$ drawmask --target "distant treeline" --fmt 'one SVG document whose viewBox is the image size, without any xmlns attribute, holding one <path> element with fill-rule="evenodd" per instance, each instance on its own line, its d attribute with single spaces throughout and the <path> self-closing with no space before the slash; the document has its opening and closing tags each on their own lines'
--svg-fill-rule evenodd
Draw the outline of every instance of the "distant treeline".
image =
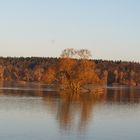
<svg viewBox="0 0 140 140">
<path fill-rule="evenodd" d="M 0 57 L 0 81 L 18 81 L 33 82 L 37 82 L 48 83 L 49 80 L 55 82 L 50 78 L 55 78 L 49 75 L 53 73 L 52 69 L 58 70 L 60 66 L 59 67 L 60 63 L 59 62 L 61 58 L 44 58 L 32 57 L 22 58 L 24 57 L 16 58 L 8 57 L 6 58 Z M 95 64 L 94 68 L 96 73 L 98 77 L 102 83 L 110 85 L 112 84 L 129 85 L 136 86 L 140 86 L 140 64 L 135 62 L 131 62 L 113 61 L 93 60 L 88 60 Z"/>
</svg>

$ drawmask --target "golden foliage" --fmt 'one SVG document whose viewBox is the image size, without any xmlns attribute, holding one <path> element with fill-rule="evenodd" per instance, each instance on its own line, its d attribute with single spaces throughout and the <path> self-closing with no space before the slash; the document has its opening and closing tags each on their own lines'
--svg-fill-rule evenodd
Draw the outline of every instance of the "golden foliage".
<svg viewBox="0 0 140 140">
<path fill-rule="evenodd" d="M 59 67 L 60 71 L 66 71 L 67 73 L 71 73 L 74 68 L 75 67 L 77 63 L 75 59 L 67 58 L 61 58 L 59 62 Z"/>
<path fill-rule="evenodd" d="M 81 49 L 83 50 L 77 50 L 77 51 L 73 49 L 66 49 L 62 52 L 62 56 L 66 56 L 62 58 L 61 58 L 59 62 L 60 78 L 59 77 L 61 86 L 62 85 L 65 85 L 65 87 L 69 88 L 75 91 L 77 91 L 84 87 L 85 86 L 91 84 L 99 83 L 100 81 L 99 77 L 98 76 L 95 71 L 95 64 L 94 62 L 87 59 L 85 59 L 89 57 L 87 56 L 90 56 L 90 52 L 87 50 Z M 78 54 L 79 55 L 81 59 L 74 59 L 69 57 L 69 56 L 73 56 Z"/>
<path fill-rule="evenodd" d="M 43 81 L 48 84 L 52 84 L 52 81 L 53 83 L 56 77 L 56 69 L 53 67 L 49 67 L 47 71 L 45 73 L 42 78 Z"/>
</svg>

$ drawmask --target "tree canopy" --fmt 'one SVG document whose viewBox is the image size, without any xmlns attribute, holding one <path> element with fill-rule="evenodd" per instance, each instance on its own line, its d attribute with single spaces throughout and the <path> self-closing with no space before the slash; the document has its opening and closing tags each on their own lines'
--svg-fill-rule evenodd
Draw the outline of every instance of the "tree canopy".
<svg viewBox="0 0 140 140">
<path fill-rule="evenodd" d="M 62 51 L 61 58 L 59 62 L 59 71 L 60 73 L 59 82 L 62 86 L 64 88 L 70 89 L 76 91 L 81 90 L 81 88 L 83 88 L 88 85 L 98 83 L 100 82 L 100 80 L 98 76 L 95 71 L 95 63 L 92 61 L 88 59 L 91 58 L 91 53 L 89 50 L 85 49 L 76 50 L 74 49 L 64 49 L 66 50 Z"/>
</svg>

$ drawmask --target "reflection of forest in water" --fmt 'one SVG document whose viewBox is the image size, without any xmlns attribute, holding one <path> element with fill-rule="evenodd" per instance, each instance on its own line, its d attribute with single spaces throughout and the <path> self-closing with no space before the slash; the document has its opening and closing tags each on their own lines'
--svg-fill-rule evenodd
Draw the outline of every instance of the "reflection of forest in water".
<svg viewBox="0 0 140 140">
<path fill-rule="evenodd" d="M 46 108 L 46 112 L 51 112 L 51 114 L 55 115 L 59 124 L 62 129 L 66 129 L 75 128 L 73 127 L 74 125 L 76 129 L 82 130 L 80 129 L 86 129 L 91 120 L 94 116 L 94 109 L 97 104 L 107 104 L 109 103 L 125 105 L 126 104 L 138 104 L 140 101 L 140 95 L 139 93 L 140 89 L 136 88 L 126 87 L 114 87 L 106 88 L 102 89 L 102 88 L 95 90 L 96 94 L 97 95 L 91 94 L 75 94 L 66 92 L 62 93 L 58 93 L 54 91 L 48 91 L 44 89 L 48 88 L 44 85 L 34 85 L 30 84 L 26 85 L 21 84 L 17 85 L 13 85 L 13 84 L 9 85 L 5 84 L 1 84 L 0 92 L 0 96 L 6 96 L 31 97 L 41 97 L 42 99 L 43 106 Z M 98 94 L 97 91 L 101 91 Z"/>
</svg>

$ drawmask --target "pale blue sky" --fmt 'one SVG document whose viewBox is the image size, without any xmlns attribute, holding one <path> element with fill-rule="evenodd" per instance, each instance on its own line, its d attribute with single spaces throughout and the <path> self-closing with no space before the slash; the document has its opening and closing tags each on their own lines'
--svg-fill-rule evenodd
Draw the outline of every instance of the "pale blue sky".
<svg viewBox="0 0 140 140">
<path fill-rule="evenodd" d="M 65 48 L 86 48 L 92 51 L 93 57 L 97 59 L 100 58 L 104 59 L 123 60 L 140 61 L 140 0 L 1 0 L 0 3 L 0 56 L 59 56 L 60 52 Z"/>
</svg>

